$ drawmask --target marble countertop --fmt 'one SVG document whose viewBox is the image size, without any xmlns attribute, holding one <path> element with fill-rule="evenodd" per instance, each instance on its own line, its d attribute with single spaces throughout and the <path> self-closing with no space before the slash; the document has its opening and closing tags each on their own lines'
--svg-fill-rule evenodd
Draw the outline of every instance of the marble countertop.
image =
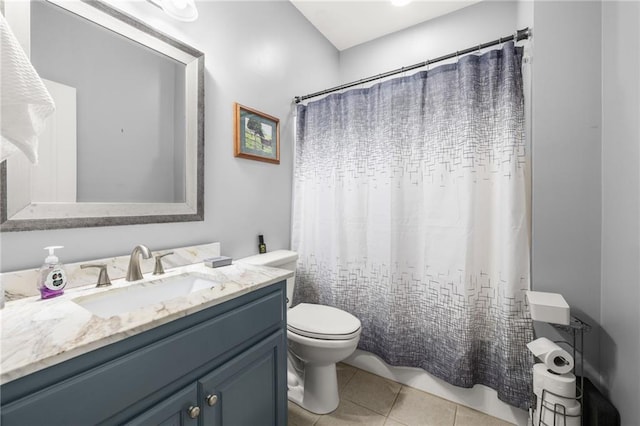
<svg viewBox="0 0 640 426">
<path fill-rule="evenodd" d="M 38 295 L 8 302 L 0 312 L 1 347 L 0 385 L 21 377 L 182 317 L 278 282 L 293 276 L 293 272 L 275 268 L 238 263 L 219 268 L 210 268 L 201 263 L 174 268 L 161 277 L 146 274 L 142 280 L 128 283 L 123 279 L 114 280 L 112 286 L 104 288 L 89 286 L 66 290 L 62 296 L 41 301 Z M 150 285 L 147 281 L 179 275 L 189 271 L 204 276 L 219 285 L 180 297 L 107 318 L 98 317 L 72 300 L 132 285 Z"/>
</svg>

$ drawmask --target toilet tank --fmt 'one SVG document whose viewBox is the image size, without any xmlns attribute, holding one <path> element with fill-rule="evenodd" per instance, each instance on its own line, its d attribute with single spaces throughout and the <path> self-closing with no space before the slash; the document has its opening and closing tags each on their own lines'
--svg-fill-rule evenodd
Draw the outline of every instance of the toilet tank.
<svg viewBox="0 0 640 426">
<path fill-rule="evenodd" d="M 293 272 L 294 276 L 287 279 L 287 307 L 291 307 L 295 282 L 295 275 L 298 256 L 297 252 L 286 250 L 277 250 L 270 252 L 251 256 L 237 260 L 238 263 L 245 263 L 262 266 L 268 266 L 288 270 Z"/>
</svg>

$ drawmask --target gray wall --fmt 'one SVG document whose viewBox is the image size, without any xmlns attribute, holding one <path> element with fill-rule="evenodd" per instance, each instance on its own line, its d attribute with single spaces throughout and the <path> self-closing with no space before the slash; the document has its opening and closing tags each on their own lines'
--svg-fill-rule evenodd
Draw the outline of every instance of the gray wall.
<svg viewBox="0 0 640 426">
<path fill-rule="evenodd" d="M 620 410 L 624 425 L 638 425 L 640 415 L 640 206 L 640 2 L 603 2 L 602 9 L 603 53 L 603 120 L 602 143 L 602 254 L 601 367 L 604 385 L 608 388 L 610 397 Z"/>
<path fill-rule="evenodd" d="M 342 51 L 340 57 L 340 73 L 342 82 L 355 81 L 365 77 L 417 63 L 499 38 L 513 33 L 518 25 L 518 3 L 513 1 L 505 2 L 484 1 L 449 14 L 369 42 Z M 408 73 L 416 73 L 417 69 Z"/>
<path fill-rule="evenodd" d="M 601 15 L 599 2 L 585 2 L 546 1 L 534 3 L 533 104 L 533 138 L 532 273 L 534 290 L 562 293 L 573 312 L 595 327 L 587 336 L 584 354 L 586 358 L 591 377 L 596 379 L 600 364 L 599 359 L 600 290 L 601 162 Z"/>
<path fill-rule="evenodd" d="M 66 247 L 57 254 L 63 262 L 75 262 L 129 253 L 136 244 L 146 244 L 153 250 L 217 241 L 221 242 L 223 254 L 236 258 L 257 253 L 258 233 L 264 234 L 268 249 L 288 248 L 290 244 L 290 219 L 293 149 L 292 97 L 338 84 L 338 53 L 289 2 L 198 2 L 200 17 L 195 23 L 184 23 L 173 20 L 148 2 L 116 2 L 117 6 L 147 22 L 159 30 L 205 52 L 205 221 L 197 222 L 6 233 L 1 234 L 1 270 L 8 271 L 38 267 L 44 258 L 43 247 L 56 243 Z M 233 157 L 233 105 L 235 101 L 281 119 L 281 165 L 276 165 Z"/>
</svg>

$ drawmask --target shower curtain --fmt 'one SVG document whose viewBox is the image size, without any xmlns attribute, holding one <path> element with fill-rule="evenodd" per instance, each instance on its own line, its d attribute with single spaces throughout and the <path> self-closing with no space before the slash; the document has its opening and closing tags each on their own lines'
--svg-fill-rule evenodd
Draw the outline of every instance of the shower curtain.
<svg viewBox="0 0 640 426">
<path fill-rule="evenodd" d="M 299 254 L 295 303 L 306 302 L 335 306 L 356 315 L 363 323 L 359 348 L 374 353 L 391 365 L 419 367 L 454 385 L 465 387 L 482 384 L 497 390 L 499 399 L 526 410 L 529 406 L 532 358 L 525 345 L 533 339 L 531 320 L 525 308 L 524 291 L 529 288 L 529 230 L 528 159 L 525 149 L 523 88 L 521 71 L 522 49 L 508 43 L 501 49 L 464 57 L 455 63 L 380 83 L 368 88 L 351 90 L 297 107 L 296 152 L 294 183 L 292 246 Z"/>
</svg>

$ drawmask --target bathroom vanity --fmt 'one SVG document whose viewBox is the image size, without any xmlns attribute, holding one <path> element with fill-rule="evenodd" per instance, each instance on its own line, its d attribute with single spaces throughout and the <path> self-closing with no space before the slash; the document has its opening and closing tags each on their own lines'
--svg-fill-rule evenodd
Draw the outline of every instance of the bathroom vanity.
<svg viewBox="0 0 640 426">
<path fill-rule="evenodd" d="M 278 269 L 245 265 L 234 265 L 213 270 L 200 264 L 187 267 L 175 272 L 205 274 L 221 285 L 131 313 L 102 318 L 73 302 L 91 296 L 100 289 L 75 289 L 55 300 L 42 301 L 31 298 L 9 303 L 3 311 L 1 411 L 1 424 L 6 425 L 172 424 L 181 425 L 287 425 L 286 342 L 286 279 L 291 273 Z M 75 322 L 81 323 L 75 330 L 60 331 L 55 329 Z M 37 329 L 47 323 L 51 328 L 48 334 Z M 28 315 L 22 325 L 16 324 L 20 315 Z"/>
</svg>

